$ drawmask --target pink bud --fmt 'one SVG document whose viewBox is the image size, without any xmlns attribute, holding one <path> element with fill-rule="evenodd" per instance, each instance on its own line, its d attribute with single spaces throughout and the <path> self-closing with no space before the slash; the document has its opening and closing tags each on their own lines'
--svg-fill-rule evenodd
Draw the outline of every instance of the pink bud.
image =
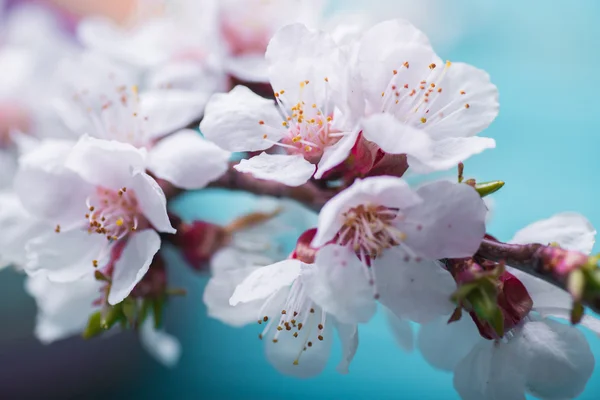
<svg viewBox="0 0 600 400">
<path fill-rule="evenodd" d="M 184 258 L 193 269 L 200 270 L 206 268 L 208 262 L 215 253 L 229 242 L 230 237 L 225 228 L 218 225 L 203 221 L 194 221 L 190 224 L 182 223 L 177 227 L 177 232 L 171 240 L 181 251 Z"/>
</svg>

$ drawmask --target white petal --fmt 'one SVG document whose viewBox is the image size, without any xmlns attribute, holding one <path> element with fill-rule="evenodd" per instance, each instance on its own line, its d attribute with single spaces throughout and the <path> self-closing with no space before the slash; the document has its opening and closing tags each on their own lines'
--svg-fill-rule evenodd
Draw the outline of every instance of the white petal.
<svg viewBox="0 0 600 400">
<path fill-rule="evenodd" d="M 526 379 L 526 384 L 529 391 L 537 397 L 548 399 L 576 398 L 583 391 L 594 369 L 594 357 L 584 335 L 574 327 L 546 319 L 542 321 L 532 321 L 524 323 L 519 337 L 520 351 L 527 356 L 528 361 Z"/>
<path fill-rule="evenodd" d="M 392 250 L 388 250 L 373 262 L 373 272 L 376 278 L 377 290 L 380 295 L 380 302 L 401 318 L 405 318 L 420 323 L 425 323 L 439 316 L 450 314 L 455 307 L 450 299 L 451 295 L 456 289 L 456 285 L 451 275 L 436 262 L 425 260 L 418 262 L 412 258 L 408 260 L 403 258 L 402 254 Z"/>
<path fill-rule="evenodd" d="M 418 337 L 418 347 L 425 360 L 434 367 L 443 370 L 452 371 L 460 361 L 466 357 L 477 344 L 483 340 L 480 335 L 475 324 L 467 313 L 463 313 L 461 319 L 452 323 L 448 323 L 449 316 L 441 317 L 422 325 L 419 330 Z"/>
<path fill-rule="evenodd" d="M 517 346 L 513 343 L 495 343 L 491 341 L 481 341 L 456 367 L 454 374 L 454 386 L 463 400 L 525 400 L 525 382 L 523 366 L 520 359 Z"/>
<path fill-rule="evenodd" d="M 236 289 L 229 302 L 231 306 L 235 306 L 240 303 L 245 303 L 260 299 L 265 299 L 280 289 L 291 285 L 301 272 L 301 262 L 297 260 L 286 260 L 258 269 L 248 276 Z"/>
<path fill-rule="evenodd" d="M 542 309 L 551 308 L 561 308 L 569 311 L 572 307 L 572 296 L 567 292 L 541 279 L 511 267 L 506 266 L 506 270 L 520 280 L 527 290 L 532 300 L 536 311 L 541 312 Z"/>
<path fill-rule="evenodd" d="M 404 209 L 420 203 L 421 199 L 409 186 L 406 182 L 401 179 L 387 176 L 381 176 L 364 179 L 358 179 L 349 187 L 328 201 L 322 209 L 319 215 L 318 229 L 317 234 L 312 242 L 312 247 L 318 247 L 322 246 L 332 239 L 342 226 L 344 222 L 342 214 L 352 208 L 362 204 L 370 204 L 383 205 L 392 208 Z"/>
<path fill-rule="evenodd" d="M 85 201 L 92 191 L 92 186 L 82 180 L 80 176 L 64 167 L 64 161 L 72 149 L 72 143 L 63 141 L 48 141 L 43 142 L 34 150 L 20 157 L 20 167 L 15 179 L 14 188 L 25 209 L 30 213 L 35 216 L 55 224 L 59 224 L 65 228 L 81 222 L 87 210 Z"/>
<path fill-rule="evenodd" d="M 128 241 L 119 259 L 116 261 L 112 278 L 112 283 L 108 298 L 108 303 L 112 305 L 118 304 L 128 296 L 135 286 L 144 276 L 149 268 L 154 256 L 160 248 L 160 236 L 152 229 L 142 230 L 129 236 Z"/>
<path fill-rule="evenodd" d="M 572 212 L 563 212 L 555 215 L 549 218 L 535 222 L 518 231 L 510 242 L 519 244 L 536 243 L 547 244 L 555 242 L 563 248 L 590 254 L 595 242 L 596 231 L 589 221 L 583 215 Z"/>
<path fill-rule="evenodd" d="M 237 86 L 227 94 L 214 94 L 206 106 L 205 115 L 200 125 L 200 129 L 204 136 L 224 149 L 231 151 L 252 151 L 265 150 L 281 139 L 284 133 L 281 124 L 283 120 L 279 114 L 273 101 L 262 98 L 243 86 Z M 263 136 L 267 135 L 267 141 Z"/>
<path fill-rule="evenodd" d="M 161 140 L 149 152 L 148 168 L 157 177 L 168 181 L 178 187 L 189 190 L 199 189 L 205 186 L 210 182 L 218 178 L 227 171 L 228 163 L 231 153 L 202 138 L 199 134 L 191 130 L 182 130 Z"/>
<path fill-rule="evenodd" d="M 397 343 L 400 348 L 407 352 L 411 352 L 414 348 L 414 336 L 413 329 L 410 322 L 404 319 L 399 318 L 393 313 L 388 309 L 386 307 L 385 311 L 388 324 Z"/>
<path fill-rule="evenodd" d="M 151 318 L 148 318 L 142 326 L 140 333 L 140 339 L 141 343 L 148 353 L 152 355 L 155 359 L 164 365 L 171 368 L 176 366 L 181 356 L 182 351 L 180 342 L 173 336 L 161 330 L 154 329 L 153 323 Z"/>
<path fill-rule="evenodd" d="M 419 173 L 427 173 L 435 171 L 440 171 L 455 167 L 461 162 L 465 161 L 472 156 L 480 153 L 487 149 L 493 149 L 496 145 L 494 139 L 483 137 L 453 137 L 433 141 L 432 154 L 429 159 L 425 158 L 409 157 L 408 162 L 413 171 Z"/>
<path fill-rule="evenodd" d="M 133 170 L 144 170 L 146 156 L 145 151 L 137 149 L 130 144 L 114 141 L 110 141 L 93 138 L 85 135 L 77 142 L 65 162 L 65 166 L 92 184 L 112 189 L 118 189 L 128 185 L 131 181 Z"/>
<path fill-rule="evenodd" d="M 363 134 L 366 139 L 375 143 L 384 151 L 391 154 L 406 154 L 420 160 L 429 160 L 432 156 L 432 141 L 426 132 L 412 127 L 399 121 L 393 115 L 386 113 L 381 113 L 362 120 Z"/>
<path fill-rule="evenodd" d="M 335 369 L 342 374 L 347 374 L 349 371 L 349 366 L 355 355 L 359 344 L 358 329 L 356 325 L 344 324 L 334 321 L 342 346 L 342 359 Z"/>
<path fill-rule="evenodd" d="M 406 212 L 406 223 L 399 223 L 397 227 L 407 235 L 405 242 L 417 255 L 430 259 L 471 257 L 478 249 L 485 232 L 485 218 L 487 210 L 483 201 L 479 195 L 472 187 L 465 184 L 457 184 L 446 181 L 438 181 L 422 186 L 417 190 L 417 194 L 423 199 L 423 203 L 419 206 L 412 208 Z"/>
<path fill-rule="evenodd" d="M 327 322 L 322 332 L 323 341 L 318 340 L 316 326 L 320 321 L 322 312 L 319 308 L 315 308 L 314 318 L 310 318 L 307 323 L 303 328 L 298 338 L 293 337 L 292 333 L 285 330 L 281 331 L 276 344 L 271 340 L 277 329 L 270 329 L 270 334 L 263 339 L 265 342 L 265 352 L 268 360 L 281 374 L 304 378 L 312 377 L 321 373 L 324 369 L 329 359 L 333 333 L 332 324 Z M 309 341 L 313 344 L 309 347 L 305 344 Z M 306 346 L 306 351 L 302 350 Z M 294 363 L 297 359 L 297 365 Z"/>
<path fill-rule="evenodd" d="M 217 68 L 213 68 L 207 63 L 199 63 L 194 60 L 178 59 L 168 61 L 168 63 L 152 69 L 149 73 L 146 79 L 147 85 L 150 89 L 157 89 L 182 90 L 191 91 L 198 94 L 197 100 L 201 100 L 203 95 L 205 103 L 213 93 L 225 90 L 226 84 L 226 78 L 223 72 Z"/>
<path fill-rule="evenodd" d="M 244 267 L 242 263 L 237 269 L 231 268 L 225 270 L 221 270 L 210 279 L 207 284 L 203 296 L 203 301 L 207 308 L 209 316 L 231 326 L 240 327 L 257 321 L 259 317 L 259 312 L 265 302 L 264 299 L 260 299 L 248 302 L 241 302 L 235 306 L 231 306 L 229 301 L 235 291 L 237 286 L 243 282 L 251 273 L 262 267 Z"/>
<path fill-rule="evenodd" d="M 570 321 L 571 315 L 571 307 L 562 308 L 540 307 L 536 307 L 534 302 L 534 310 L 544 317 L 553 317 L 562 319 L 565 321 Z M 577 325 L 585 327 L 591 330 L 598 335 L 600 335 L 600 320 L 594 316 L 595 314 L 590 313 L 583 316 L 581 320 Z"/>
<path fill-rule="evenodd" d="M 33 275 L 43 273 L 51 280 L 57 282 L 68 282 L 78 280 L 86 275 L 93 274 L 94 269 L 93 261 L 97 260 L 99 265 L 103 265 L 107 258 L 105 249 L 107 245 L 106 236 L 88 233 L 78 229 L 56 233 L 52 229 L 48 229 L 48 233 L 34 238 L 26 243 L 27 262 L 24 269 L 28 274 Z"/>
<path fill-rule="evenodd" d="M 240 55 L 232 57 L 227 60 L 226 68 L 230 74 L 242 81 L 247 82 L 268 82 L 268 69 L 266 61 L 263 54 L 240 54 Z"/>
<path fill-rule="evenodd" d="M 35 335 L 42 343 L 46 344 L 81 333 L 86 327 L 89 317 L 95 310 L 93 302 L 99 298 L 102 284 L 94 278 L 93 274 L 89 274 L 79 280 L 67 283 L 58 283 L 49 281 L 45 275 L 41 274 L 33 277 L 28 277 L 25 283 L 26 290 L 34 299 L 38 308 L 35 330 Z"/>
<path fill-rule="evenodd" d="M 156 230 L 160 232 L 171 233 L 175 233 L 175 230 L 172 226 L 167 213 L 166 202 L 166 198 L 163 191 L 155 180 L 150 176 L 144 172 L 134 172 L 132 184 L 140 208 L 144 215 Z"/>
<path fill-rule="evenodd" d="M 304 279 L 308 296 L 327 313 L 333 315 L 338 321 L 348 324 L 352 324 L 368 322 L 375 313 L 376 309 L 373 289 L 365 275 L 364 268 L 354 252 L 349 248 L 336 245 L 329 245 L 320 249 L 317 253 L 312 273 Z"/>
<path fill-rule="evenodd" d="M 201 117 L 205 106 L 211 93 L 205 93 L 172 89 L 170 90 L 156 90 L 140 94 L 140 116 L 148 118 L 147 135 L 151 138 L 159 137 L 176 131 L 176 130 L 184 128 Z"/>
<path fill-rule="evenodd" d="M 305 159 L 302 155 L 292 155 L 268 154 L 263 152 L 259 155 L 247 160 L 243 160 L 234 167 L 237 171 L 251 174 L 256 178 L 274 181 L 293 187 L 302 185 L 307 182 L 314 173 L 316 167 Z"/>
<path fill-rule="evenodd" d="M 318 164 L 318 169 L 314 176 L 317 179 L 321 179 L 326 172 L 337 166 L 347 159 L 358 137 L 358 132 L 351 132 L 346 134 L 334 145 L 326 148 Z"/>
</svg>

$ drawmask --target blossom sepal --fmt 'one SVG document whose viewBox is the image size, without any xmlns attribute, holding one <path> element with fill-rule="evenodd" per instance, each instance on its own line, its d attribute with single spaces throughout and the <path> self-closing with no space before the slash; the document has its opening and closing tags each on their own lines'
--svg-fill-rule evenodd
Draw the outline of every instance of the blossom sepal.
<svg viewBox="0 0 600 400">
<path fill-rule="evenodd" d="M 482 198 L 492 194 L 498 191 L 505 185 L 504 181 L 497 180 L 493 181 L 478 183 L 476 183 L 474 187 L 479 194 Z"/>
</svg>

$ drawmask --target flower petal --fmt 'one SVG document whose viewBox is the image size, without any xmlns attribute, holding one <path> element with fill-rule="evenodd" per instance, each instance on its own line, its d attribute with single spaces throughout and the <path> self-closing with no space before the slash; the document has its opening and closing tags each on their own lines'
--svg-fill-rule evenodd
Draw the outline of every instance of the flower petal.
<svg viewBox="0 0 600 400">
<path fill-rule="evenodd" d="M 308 181 L 314 173 L 316 167 L 305 159 L 302 155 L 284 155 L 278 154 L 272 155 L 264 152 L 259 155 L 247 160 L 241 160 L 240 163 L 234 166 L 237 171 L 251 174 L 256 178 L 274 181 L 293 187 L 302 185 Z"/>
<path fill-rule="evenodd" d="M 519 361 L 518 347 L 513 342 L 505 343 L 495 343 L 491 341 L 481 341 L 456 367 L 454 374 L 454 386 L 463 400 L 479 400 L 483 399 L 506 400 L 525 400 L 525 381 L 523 367 Z"/>
<path fill-rule="evenodd" d="M 193 91 L 179 90 L 170 89 L 168 90 L 155 90 L 142 93 L 139 100 L 140 116 L 148 118 L 148 124 L 146 133 L 149 138 L 156 138 L 176 131 L 176 130 L 184 128 L 201 117 L 204 111 L 205 106 L 211 93 L 205 93 Z"/>
<path fill-rule="evenodd" d="M 532 321 L 524 323 L 519 338 L 520 350 L 528 359 L 526 378 L 526 384 L 529 391 L 537 397 L 552 399 L 574 398 L 580 395 L 589 379 L 594 368 L 594 357 L 584 335 L 574 327 L 546 319 L 541 321 Z"/>
<path fill-rule="evenodd" d="M 267 83 L 269 81 L 268 74 L 268 67 L 263 54 L 242 54 L 228 59 L 225 67 L 229 73 L 238 79 L 245 82 L 263 82 Z"/>
<path fill-rule="evenodd" d="M 589 221 L 583 215 L 573 212 L 563 212 L 555 215 L 549 218 L 535 222 L 518 231 L 510 242 L 519 244 L 536 243 L 547 244 L 555 242 L 563 248 L 590 254 L 595 242 L 596 231 Z"/>
<path fill-rule="evenodd" d="M 511 267 L 506 266 L 506 270 L 517 278 L 524 285 L 533 301 L 534 309 L 543 314 L 542 309 L 551 308 L 561 308 L 569 311 L 572 307 L 572 296 L 567 292 L 541 279 Z"/>
<path fill-rule="evenodd" d="M 144 276 L 148 270 L 152 262 L 154 256 L 160 248 L 160 237 L 152 228 L 134 233 L 130 236 L 120 257 L 115 263 L 111 286 L 108 298 L 108 303 L 112 305 L 118 304 L 126 298 L 131 292 L 135 286 Z"/>
<path fill-rule="evenodd" d="M 172 226 L 167 213 L 166 202 L 166 198 L 163 191 L 155 180 L 144 172 L 138 171 L 134 173 L 132 185 L 140 208 L 144 215 L 156 230 L 160 232 L 171 233 L 177 232 Z"/>
<path fill-rule="evenodd" d="M 328 241 L 332 240 L 342 226 L 344 219 L 342 214 L 352 208 L 362 204 L 372 204 L 383 205 L 392 208 L 403 209 L 414 206 L 422 201 L 418 195 L 412 190 L 406 182 L 399 178 L 384 176 L 362 179 L 358 179 L 348 188 L 338 194 L 326 203 L 319 214 L 318 229 L 317 233 L 311 244 L 314 247 L 319 247 L 325 245 Z"/>
<path fill-rule="evenodd" d="M 398 318 L 395 314 L 390 311 L 389 309 L 385 308 L 386 319 L 398 346 L 403 350 L 407 352 L 411 352 L 414 348 L 414 335 L 412 327 L 410 322 L 405 319 Z"/>
<path fill-rule="evenodd" d="M 335 369 L 342 374 L 347 374 L 349 371 L 349 366 L 355 355 L 359 344 L 358 329 L 356 325 L 346 324 L 339 323 L 336 319 L 334 321 L 342 346 L 342 359 Z"/>
<path fill-rule="evenodd" d="M 67 283 L 58 283 L 50 281 L 42 274 L 27 278 L 25 282 L 25 289 L 34 299 L 38 308 L 35 330 L 35 335 L 42 343 L 47 344 L 81 333 L 85 329 L 89 317 L 95 309 L 93 302 L 97 299 L 102 283 L 96 280 L 92 274 L 88 274 L 81 279 Z"/>
<path fill-rule="evenodd" d="M 427 259 L 458 258 L 472 256 L 478 249 L 485 232 L 485 218 L 487 210 L 483 201 L 479 195 L 471 186 L 464 184 L 456 184 L 445 181 L 436 181 L 418 188 L 417 193 L 423 200 L 422 205 L 409 209 L 406 213 L 406 224 L 398 223 L 399 228 L 408 235 L 405 242 L 415 253 Z"/>
<path fill-rule="evenodd" d="M 301 262 L 297 260 L 293 260 L 289 259 L 258 269 L 249 275 L 242 283 L 238 285 L 229 301 L 230 305 L 235 306 L 240 303 L 247 303 L 255 300 L 264 299 L 281 289 L 290 285 L 300 276 L 301 270 Z"/>
<path fill-rule="evenodd" d="M 454 370 L 458 363 L 468 355 L 471 351 L 482 339 L 475 325 L 469 315 L 463 315 L 461 319 L 452 323 L 448 323 L 449 316 L 440 317 L 422 325 L 419 330 L 418 337 L 418 346 L 421 353 L 427 362 L 436 368 L 449 371 Z"/>
<path fill-rule="evenodd" d="M 337 166 L 346 160 L 350 154 L 353 147 L 358 137 L 358 132 L 351 132 L 346 134 L 336 143 L 332 146 L 326 148 L 318 164 L 318 169 L 314 176 L 317 179 L 321 179 L 326 172 Z"/>
<path fill-rule="evenodd" d="M 107 188 L 116 189 L 126 186 L 131 182 L 132 174 L 133 170 L 145 170 L 146 155 L 145 150 L 139 150 L 129 144 L 115 141 L 110 141 L 94 138 L 84 135 L 75 145 L 67 158 L 65 162 L 65 166 L 93 185 L 102 186 Z"/>
<path fill-rule="evenodd" d="M 373 272 L 376 277 L 377 290 L 380 296 L 380 302 L 400 318 L 405 318 L 420 323 L 425 323 L 439 316 L 450 314 L 455 307 L 449 298 L 456 289 L 456 285 L 451 275 L 436 262 L 426 260 L 418 262 L 414 258 L 406 259 L 396 251 L 388 250 L 380 257 L 373 261 Z"/>
<path fill-rule="evenodd" d="M 104 250 L 107 245 L 106 237 L 98 234 L 90 234 L 86 231 L 77 229 L 56 233 L 50 228 L 47 233 L 34 238 L 26 243 L 27 262 L 24 268 L 27 273 L 31 275 L 42 273 L 46 275 L 49 280 L 56 282 L 69 282 L 77 280 L 87 275 L 93 274 L 94 268 L 93 261 L 97 260 L 99 265 L 103 265 L 108 260 Z"/>
<path fill-rule="evenodd" d="M 352 324 L 368 322 L 375 313 L 376 309 L 376 303 L 373 298 L 374 294 L 373 289 L 365 275 L 364 268 L 354 252 L 349 248 L 336 245 L 329 245 L 322 248 L 317 252 L 314 267 L 311 274 L 304 279 L 308 296 L 327 313 L 333 315 L 340 323 Z"/>
<path fill-rule="evenodd" d="M 432 156 L 432 141 L 425 131 L 414 128 L 397 120 L 395 117 L 388 113 L 384 113 L 374 115 L 362 121 L 363 130 L 363 134 L 366 139 L 375 143 L 384 151 L 391 154 L 406 154 L 420 160 L 429 160 Z"/>
<path fill-rule="evenodd" d="M 81 223 L 87 210 L 86 201 L 92 190 L 92 186 L 87 183 L 76 173 L 64 167 L 64 161 L 72 149 L 72 142 L 48 140 L 43 142 L 35 149 L 24 155 L 20 159 L 20 166 L 14 184 L 14 188 L 24 208 L 33 215 L 54 224 L 59 224 L 66 229 Z"/>
<path fill-rule="evenodd" d="M 430 158 L 425 158 L 409 157 L 408 161 L 412 171 L 419 173 L 429 173 L 435 171 L 440 171 L 455 167 L 460 163 L 472 156 L 480 153 L 487 149 L 493 149 L 496 145 L 494 139 L 483 137 L 453 137 L 434 141 L 431 148 L 432 152 Z"/>
<path fill-rule="evenodd" d="M 140 341 L 146 351 L 162 364 L 171 368 L 176 366 L 181 356 L 182 351 L 180 342 L 173 336 L 161 330 L 155 329 L 152 321 L 149 317 L 142 326 L 140 333 Z"/>
<path fill-rule="evenodd" d="M 321 321 L 321 315 L 322 311 L 318 308 L 315 308 L 314 318 L 309 318 L 305 327 L 304 325 L 301 333 L 307 333 L 296 338 L 291 333 L 283 329 L 277 338 L 277 342 L 273 342 L 273 336 L 279 332 L 277 329 L 271 329 L 269 335 L 263 339 L 265 342 L 265 352 L 268 360 L 280 373 L 302 378 L 306 378 L 318 375 L 324 370 L 329 359 L 333 333 L 332 327 L 330 323 L 326 324 L 321 334 L 324 337 L 322 341 L 317 339 L 317 329 L 316 325 Z M 310 340 L 312 346 L 307 346 Z M 311 336 L 304 336 L 312 334 Z"/>
<path fill-rule="evenodd" d="M 231 153 L 202 138 L 199 134 L 191 130 L 182 130 L 161 140 L 149 152 L 148 168 L 157 177 L 168 181 L 178 187 L 189 190 L 199 189 L 205 186 L 210 182 L 217 179 L 227 171 L 228 163 Z"/>
<path fill-rule="evenodd" d="M 204 118 L 200 125 L 200 129 L 204 136 L 222 148 L 231 151 L 252 151 L 265 150 L 281 139 L 284 133 L 281 124 L 283 120 L 279 114 L 273 101 L 265 99 L 255 94 L 249 89 L 243 86 L 237 86 L 227 94 L 214 94 L 206 106 Z"/>
</svg>

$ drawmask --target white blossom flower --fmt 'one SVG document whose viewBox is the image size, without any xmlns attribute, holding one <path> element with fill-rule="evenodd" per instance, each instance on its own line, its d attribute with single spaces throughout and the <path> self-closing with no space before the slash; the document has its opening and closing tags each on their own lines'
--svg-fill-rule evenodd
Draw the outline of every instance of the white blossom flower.
<svg viewBox="0 0 600 400">
<path fill-rule="evenodd" d="M 91 273 L 75 281 L 58 283 L 50 281 L 42 274 L 27 277 L 25 285 L 26 290 L 35 299 L 38 309 L 35 330 L 35 336 L 44 344 L 49 344 L 82 333 L 87 326 L 90 315 L 99 310 L 98 300 L 101 296 L 102 282 L 97 281 Z M 140 339 L 142 344 L 151 355 L 166 366 L 173 366 L 178 362 L 181 352 L 181 346 L 177 339 L 161 330 L 155 330 L 150 319 L 142 325 L 140 332 Z"/>
<path fill-rule="evenodd" d="M 402 179 L 383 176 L 359 180 L 329 201 L 320 212 L 317 233 L 312 243 L 315 248 L 325 246 L 318 251 L 315 263 L 318 267 L 312 293 L 315 302 L 344 322 L 365 322 L 374 314 L 376 298 L 398 316 L 421 322 L 449 313 L 454 308 L 449 298 L 456 286 L 450 274 L 435 261 L 442 258 L 458 258 L 472 256 L 478 248 L 485 231 L 484 223 L 486 208 L 480 197 L 470 186 L 443 181 L 433 182 L 413 191 Z"/>
<path fill-rule="evenodd" d="M 208 315 L 225 323 L 232 326 L 242 326 L 256 321 L 258 313 L 264 302 L 260 300 L 248 303 L 241 303 L 234 307 L 229 304 L 229 300 L 237 286 L 243 282 L 252 272 L 260 268 L 274 263 L 287 257 L 283 247 L 285 241 L 295 240 L 301 233 L 310 228 L 316 223 L 316 214 L 302 206 L 290 200 L 276 200 L 268 198 L 259 198 L 256 202 L 256 211 L 269 213 L 279 210 L 278 214 L 263 224 L 233 233 L 229 244 L 217 252 L 210 260 L 211 277 L 206 287 L 203 298 L 208 310 Z"/>
<path fill-rule="evenodd" d="M 155 180 L 145 172 L 146 152 L 124 143 L 96 139 L 84 136 L 74 145 L 65 141 L 47 141 L 20 159 L 20 168 L 15 183 L 15 188 L 24 207 L 33 215 L 52 224 L 56 228 L 49 230 L 42 230 L 27 243 L 28 259 L 24 267 L 26 272 L 33 275 L 43 273 L 51 280 L 59 282 L 72 281 L 93 273 L 94 267 L 104 265 L 114 245 L 121 241 L 127 241 L 122 254 L 116 263 L 108 302 L 113 305 L 123 300 L 146 273 L 155 254 L 160 246 L 159 232 L 174 233 L 167 214 L 165 196 Z"/>
<path fill-rule="evenodd" d="M 454 371 L 454 386 L 463 399 L 525 399 L 526 393 L 545 399 L 575 398 L 581 393 L 591 375 L 594 365 L 594 358 L 585 337 L 577 328 L 551 320 L 546 317 L 556 317 L 569 320 L 572 303 L 571 296 L 566 292 L 533 276 L 521 272 L 507 266 L 508 271 L 519 279 L 526 288 L 533 302 L 533 311 L 501 340 L 486 340 L 481 337 L 473 320 L 465 315 L 458 321 L 448 324 L 448 317 L 438 319 L 421 327 L 418 339 L 418 345 L 425 359 L 437 368 Z M 530 225 L 517 233 L 513 239 L 512 243 L 555 242 L 568 249 L 589 252 L 593 246 L 595 230 L 585 218 L 575 213 L 563 213 Z M 585 314 L 581 324 L 600 334 L 600 321 Z"/>
<path fill-rule="evenodd" d="M 64 97 L 56 100 L 54 104 L 75 139 L 85 133 L 96 138 L 127 143 L 139 148 L 146 148 L 148 152 L 146 168 L 156 176 L 184 189 L 199 189 L 220 176 L 227 170 L 230 153 L 202 138 L 195 131 L 183 129 L 202 114 L 206 96 L 175 89 L 139 90 L 135 76 L 130 70 L 124 69 L 93 53 L 86 53 L 77 58 L 64 62 L 61 69 L 61 79 L 66 87 Z"/>
<path fill-rule="evenodd" d="M 242 87 L 237 87 L 227 94 L 216 94 L 208 103 L 201 130 L 211 140 L 230 151 L 259 151 L 278 145 L 288 156 L 264 154 L 241 163 L 237 168 L 261 178 L 296 186 L 308 180 L 316 169 L 310 164 L 319 164 L 314 178 L 321 178 L 323 174 L 346 159 L 361 132 L 364 138 L 375 143 L 384 151 L 391 154 L 407 154 L 410 167 L 416 172 L 423 173 L 451 168 L 469 157 L 495 145 L 494 140 L 474 136 L 490 124 L 498 113 L 497 92 L 486 73 L 462 63 L 442 63 L 423 34 L 405 21 L 393 20 L 378 24 L 366 32 L 355 46 L 338 44 L 329 34 L 321 31 L 312 31 L 299 24 L 283 27 L 272 39 L 266 53 L 270 81 L 275 91 L 276 105 Z M 288 174 L 292 168 L 297 174 Z"/>
</svg>

